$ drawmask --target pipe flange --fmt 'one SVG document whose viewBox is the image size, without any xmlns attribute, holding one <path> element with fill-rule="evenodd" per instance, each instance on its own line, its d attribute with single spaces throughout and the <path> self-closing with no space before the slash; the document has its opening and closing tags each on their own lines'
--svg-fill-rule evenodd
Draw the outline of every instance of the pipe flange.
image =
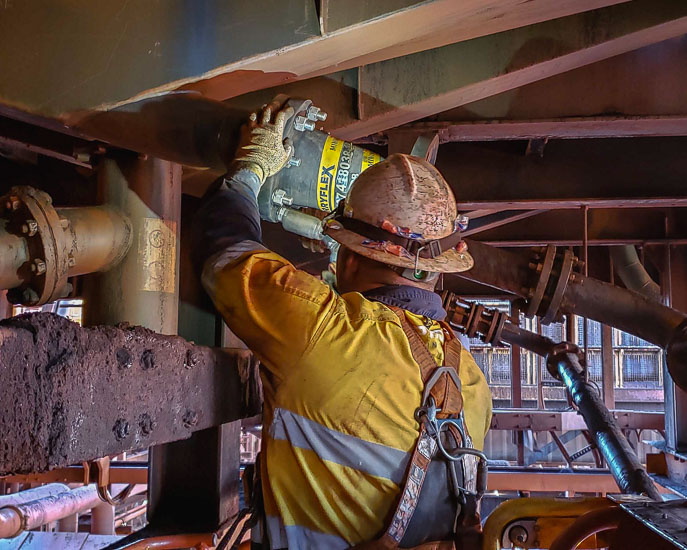
<svg viewBox="0 0 687 550">
<path fill-rule="evenodd" d="M 4 209 L 4 216 L 8 219 L 7 230 L 26 239 L 30 259 L 21 267 L 24 284 L 8 292 L 8 300 L 13 303 L 34 306 L 44 304 L 64 296 L 67 286 L 67 279 L 70 259 L 69 254 L 70 247 L 65 231 L 68 227 L 66 220 L 61 220 L 52 203 L 52 199 L 47 193 L 28 186 L 12 187 L 9 193 L 0 199 L 0 204 Z"/>
<path fill-rule="evenodd" d="M 562 257 L 555 288 L 552 294 L 547 308 L 542 320 L 542 324 L 549 324 L 555 320 L 571 275 L 577 259 L 571 251 L 566 249 Z"/>
<path fill-rule="evenodd" d="M 556 247 L 553 245 L 548 245 L 544 253 L 544 260 L 535 264 L 530 264 L 533 269 L 538 273 L 538 278 L 537 283 L 531 297 L 527 300 L 527 306 L 526 316 L 530 318 L 534 316 L 539 308 L 548 284 L 556 255 Z"/>
</svg>

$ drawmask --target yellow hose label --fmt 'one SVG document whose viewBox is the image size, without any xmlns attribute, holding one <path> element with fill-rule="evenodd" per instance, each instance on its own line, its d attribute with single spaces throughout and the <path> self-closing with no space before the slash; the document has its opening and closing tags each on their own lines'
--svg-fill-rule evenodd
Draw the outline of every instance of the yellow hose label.
<svg viewBox="0 0 687 550">
<path fill-rule="evenodd" d="M 362 168 L 361 172 L 365 170 L 375 164 L 381 162 L 381 156 L 378 154 L 368 150 L 363 150 Z"/>
<path fill-rule="evenodd" d="M 141 290 L 170 293 L 174 293 L 176 285 L 176 222 L 153 218 L 145 218 L 141 227 L 139 246 L 139 259 L 142 265 L 143 280 L 141 282 Z"/>
<path fill-rule="evenodd" d="M 335 199 L 336 195 L 336 179 L 340 157 L 343 149 L 344 141 L 328 136 L 325 143 L 320 162 L 318 183 L 317 188 L 317 199 L 318 209 L 329 212 L 335 209 L 336 205 Z"/>
</svg>

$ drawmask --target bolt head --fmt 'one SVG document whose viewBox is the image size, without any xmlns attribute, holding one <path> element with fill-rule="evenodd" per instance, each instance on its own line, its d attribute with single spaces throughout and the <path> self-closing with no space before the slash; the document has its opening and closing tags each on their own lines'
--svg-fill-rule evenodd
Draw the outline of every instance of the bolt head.
<svg viewBox="0 0 687 550">
<path fill-rule="evenodd" d="M 27 220 L 25 224 L 23 224 L 21 229 L 23 234 L 27 234 L 30 238 L 38 233 L 38 223 L 34 220 Z"/>
<path fill-rule="evenodd" d="M 74 257 L 70 255 L 68 258 L 68 266 L 70 267 L 74 267 L 76 263 L 76 261 Z"/>
<path fill-rule="evenodd" d="M 327 117 L 327 113 L 320 110 L 320 108 L 313 105 L 311 105 L 306 112 L 307 119 L 311 121 L 324 121 Z"/>
<path fill-rule="evenodd" d="M 294 123 L 294 129 L 298 131 L 311 131 L 315 129 L 315 122 L 301 115 L 300 115 L 295 118 Z"/>
<path fill-rule="evenodd" d="M 7 210 L 16 211 L 20 206 L 20 202 L 17 196 L 10 196 L 7 200 L 5 206 Z"/>
<path fill-rule="evenodd" d="M 31 266 L 31 270 L 38 275 L 45 273 L 46 269 L 46 265 L 44 261 L 42 259 L 36 258 L 38 259 L 35 259 Z"/>
</svg>

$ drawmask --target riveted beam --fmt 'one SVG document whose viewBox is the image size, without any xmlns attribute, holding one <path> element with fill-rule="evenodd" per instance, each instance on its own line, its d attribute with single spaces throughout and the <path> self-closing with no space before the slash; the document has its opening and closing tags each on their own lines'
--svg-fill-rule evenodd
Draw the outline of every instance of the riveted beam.
<svg viewBox="0 0 687 550">
<path fill-rule="evenodd" d="M 362 98 L 361 120 L 336 129 L 337 136 L 346 139 L 356 139 L 481 99 L 648 45 L 679 36 L 687 32 L 687 6 L 679 0 L 636 0 L 629 3 L 520 28 L 361 67 L 359 92 Z"/>
<path fill-rule="evenodd" d="M 193 432 L 256 414 L 261 406 L 256 364 L 249 352 L 216 349 L 193 345 L 178 337 L 161 335 L 139 327 L 101 327 L 82 328 L 66 319 L 52 314 L 41 313 L 16 317 L 0 322 L 0 383 L 4 397 L 0 405 L 0 430 L 4 434 L 0 449 L 0 474 L 36 472 L 190 437 Z"/>
</svg>

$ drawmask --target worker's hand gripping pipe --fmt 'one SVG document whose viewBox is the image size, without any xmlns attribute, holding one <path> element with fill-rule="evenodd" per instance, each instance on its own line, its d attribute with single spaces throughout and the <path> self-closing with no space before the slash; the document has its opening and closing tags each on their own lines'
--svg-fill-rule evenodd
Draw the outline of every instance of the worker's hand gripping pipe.
<svg viewBox="0 0 687 550">
<path fill-rule="evenodd" d="M 579 358 L 579 351 L 576 346 L 566 343 L 559 344 L 545 337 L 523 329 L 509 320 L 506 314 L 494 309 L 488 309 L 479 304 L 470 304 L 462 301 L 450 292 L 445 292 L 443 296 L 445 307 L 448 313 L 447 320 L 455 330 L 471 337 L 476 337 L 495 345 L 503 342 L 529 350 L 546 358 L 549 372 L 564 383 L 575 405 L 585 421 L 621 492 L 631 494 L 644 494 L 655 500 L 661 500 L 660 494 L 620 429 L 612 413 L 606 408 L 595 387 L 586 380 Z"/>
<path fill-rule="evenodd" d="M 351 143 L 339 140 L 315 127 L 327 118 L 327 114 L 307 100 L 292 99 L 287 102 L 295 113 L 287 122 L 284 132 L 284 138 L 289 140 L 293 148 L 293 155 L 282 170 L 265 181 L 257 198 L 261 216 L 264 220 L 281 223 L 286 230 L 308 239 L 323 240 L 335 256 L 337 246 L 335 241 L 322 236 L 322 223 L 320 219 L 300 211 L 299 208 L 311 208 L 326 212 L 334 210 L 339 202 L 346 197 L 353 182 L 363 170 L 382 160 L 381 156 Z"/>
</svg>

